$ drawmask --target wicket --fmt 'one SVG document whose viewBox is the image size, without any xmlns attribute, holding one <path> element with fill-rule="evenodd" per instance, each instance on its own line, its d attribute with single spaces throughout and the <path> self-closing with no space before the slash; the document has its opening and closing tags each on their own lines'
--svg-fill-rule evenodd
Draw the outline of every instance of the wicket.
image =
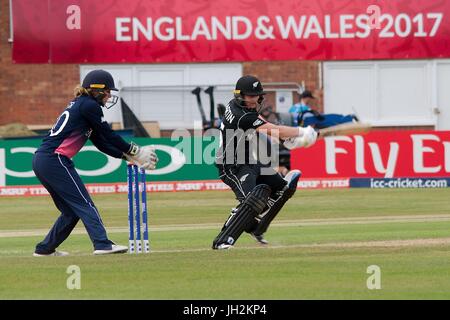
<svg viewBox="0 0 450 320">
<path fill-rule="evenodd" d="M 141 234 L 143 234 L 144 252 L 149 254 L 150 250 L 148 228 L 147 200 L 146 193 L 146 174 L 144 169 L 132 164 L 127 164 L 127 171 L 128 195 L 128 212 L 129 234 L 129 253 L 142 253 L 142 243 Z M 142 207 L 142 230 L 141 227 L 141 214 L 140 203 Z M 133 194 L 134 196 L 134 209 L 133 206 Z M 134 221 L 136 224 L 134 227 Z"/>
</svg>

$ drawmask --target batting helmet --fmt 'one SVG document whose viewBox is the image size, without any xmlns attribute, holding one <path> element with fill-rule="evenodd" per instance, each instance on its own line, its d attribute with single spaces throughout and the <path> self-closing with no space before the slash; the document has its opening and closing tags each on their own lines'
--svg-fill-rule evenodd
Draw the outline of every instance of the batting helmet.
<svg viewBox="0 0 450 320">
<path fill-rule="evenodd" d="M 263 107 L 264 96 L 266 93 L 263 89 L 262 85 L 258 78 L 250 75 L 247 75 L 242 77 L 237 81 L 236 86 L 234 92 L 235 101 L 236 101 L 238 105 L 245 108 L 246 107 L 246 103 L 243 96 L 259 96 L 257 104 L 259 110 Z"/>
<path fill-rule="evenodd" d="M 93 70 L 88 73 L 85 77 L 82 84 L 82 87 L 88 89 L 99 89 L 110 90 L 119 91 L 117 90 L 119 89 L 115 88 L 114 80 L 111 74 L 108 72 L 104 70 Z"/>
<path fill-rule="evenodd" d="M 234 93 L 239 95 L 258 96 L 266 94 L 267 93 L 263 91 L 263 88 L 261 82 L 256 77 L 249 75 L 247 75 L 242 77 L 237 81 Z"/>
</svg>

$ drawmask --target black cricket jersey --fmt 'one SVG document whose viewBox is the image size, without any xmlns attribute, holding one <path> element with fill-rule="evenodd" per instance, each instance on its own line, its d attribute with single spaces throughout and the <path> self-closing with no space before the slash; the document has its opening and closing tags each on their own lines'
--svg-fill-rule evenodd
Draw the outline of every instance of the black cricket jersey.
<svg viewBox="0 0 450 320">
<path fill-rule="evenodd" d="M 235 99 L 232 99 L 226 107 L 220 128 L 220 141 L 219 148 L 216 154 L 216 164 L 219 168 L 250 164 L 254 164 L 258 161 L 252 151 L 255 140 L 258 136 L 256 129 L 266 123 L 266 122 L 255 109 L 249 109 L 238 105 Z"/>
<path fill-rule="evenodd" d="M 92 97 L 88 96 L 80 96 L 71 101 L 62 114 L 60 115 L 55 124 L 43 141 L 37 152 L 52 153 L 60 154 L 70 158 L 76 155 L 84 145 L 89 138 L 99 150 L 115 158 L 120 158 L 130 150 L 130 144 L 112 130 L 109 125 L 105 120 L 101 105 Z"/>
</svg>

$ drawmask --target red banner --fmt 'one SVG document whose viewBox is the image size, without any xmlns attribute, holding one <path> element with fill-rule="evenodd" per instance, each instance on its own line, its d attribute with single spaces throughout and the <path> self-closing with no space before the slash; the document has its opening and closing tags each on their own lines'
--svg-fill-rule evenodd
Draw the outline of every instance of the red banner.
<svg viewBox="0 0 450 320">
<path fill-rule="evenodd" d="M 179 181 L 155 182 L 147 183 L 146 188 L 147 192 L 177 192 L 196 191 L 219 190 L 227 190 L 230 188 L 220 180 L 205 180 L 199 181 Z M 47 190 L 41 185 L 35 185 L 33 186 L 12 186 L 0 187 L 0 197 L 13 196 L 48 196 L 49 194 Z M 86 184 L 86 188 L 90 194 L 128 193 L 128 187 L 126 183 L 103 183 L 101 184 Z"/>
<path fill-rule="evenodd" d="M 450 177 L 450 131 L 381 131 L 370 133 L 366 135 L 342 136 L 331 137 L 320 140 L 310 148 L 293 150 L 291 154 L 291 168 L 302 170 L 302 177 L 308 178 L 327 177 L 345 177 L 360 178 L 369 177 L 378 178 L 413 177 Z"/>
<path fill-rule="evenodd" d="M 218 191 L 231 189 L 226 184 L 219 180 L 207 180 L 199 181 L 179 181 L 155 182 L 147 183 L 146 188 L 147 192 L 177 192 L 200 191 Z M 348 188 L 350 183 L 348 178 L 330 179 L 327 178 L 323 179 L 300 179 L 297 189 L 308 189 L 343 188 Z M 7 197 L 18 196 L 22 197 L 29 196 L 49 196 L 48 191 L 41 185 L 33 186 L 12 186 L 0 187 L 0 197 Z M 106 184 L 86 184 L 89 194 L 128 193 L 128 185 L 125 183 L 110 183 Z"/>
<path fill-rule="evenodd" d="M 280 1 L 258 0 L 240 1 L 218 0 L 165 0 L 143 1 L 138 0 L 97 2 L 85 0 L 16 0 L 12 2 L 14 28 L 13 61 L 20 63 L 87 63 L 176 62 L 243 61 L 266 60 L 295 60 L 398 59 L 450 57 L 450 2 L 438 0 L 370 0 L 350 1 L 328 0 L 290 0 Z"/>
</svg>

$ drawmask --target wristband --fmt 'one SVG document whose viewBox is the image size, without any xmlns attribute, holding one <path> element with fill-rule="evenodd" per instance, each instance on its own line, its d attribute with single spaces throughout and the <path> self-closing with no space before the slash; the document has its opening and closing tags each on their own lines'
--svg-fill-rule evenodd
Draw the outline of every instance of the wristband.
<svg viewBox="0 0 450 320">
<path fill-rule="evenodd" d="M 131 141 L 130 148 L 127 153 L 127 154 L 131 156 L 135 156 L 139 151 L 140 147 L 134 143 L 132 142 Z"/>
</svg>

